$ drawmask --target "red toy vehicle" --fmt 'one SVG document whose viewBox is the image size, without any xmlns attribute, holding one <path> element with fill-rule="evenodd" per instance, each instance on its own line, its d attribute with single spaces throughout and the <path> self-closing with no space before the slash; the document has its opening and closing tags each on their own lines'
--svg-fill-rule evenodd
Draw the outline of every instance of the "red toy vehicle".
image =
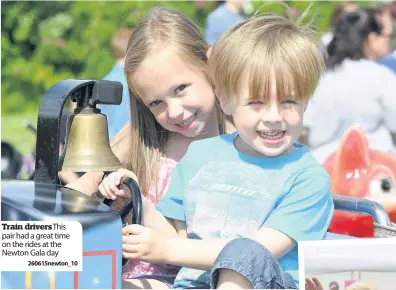
<svg viewBox="0 0 396 290">
<path fill-rule="evenodd" d="M 361 125 L 355 124 L 347 131 L 341 141 L 339 149 L 334 153 L 323 163 L 330 176 L 332 181 L 331 191 L 335 194 L 373 201 L 379 204 L 386 210 L 391 222 L 380 222 L 373 220 L 372 216 L 355 213 L 341 212 L 336 210 L 333 220 L 330 226 L 330 232 L 338 233 L 357 237 L 390 236 L 396 235 L 396 228 L 393 223 L 396 222 L 396 157 L 390 154 L 374 150 L 369 148 L 364 129 Z"/>
</svg>

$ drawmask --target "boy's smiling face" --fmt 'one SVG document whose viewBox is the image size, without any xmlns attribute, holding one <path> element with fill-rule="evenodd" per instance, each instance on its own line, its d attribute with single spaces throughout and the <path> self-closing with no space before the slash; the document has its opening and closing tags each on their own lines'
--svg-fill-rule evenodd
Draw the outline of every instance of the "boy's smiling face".
<svg viewBox="0 0 396 290">
<path fill-rule="evenodd" d="M 231 98 L 227 101 L 221 97 L 219 98 L 223 111 L 227 114 L 233 116 L 234 124 L 239 134 L 235 144 L 238 150 L 249 155 L 258 156 L 276 156 L 292 152 L 294 149 L 293 143 L 299 138 L 303 127 L 303 115 L 306 108 L 307 104 L 291 96 L 278 103 L 276 81 L 272 74 L 269 102 L 265 103 L 257 98 L 249 95 L 249 85 L 248 78 L 242 82 L 241 94 L 239 97 Z M 257 100 L 252 101 L 252 98 Z"/>
</svg>

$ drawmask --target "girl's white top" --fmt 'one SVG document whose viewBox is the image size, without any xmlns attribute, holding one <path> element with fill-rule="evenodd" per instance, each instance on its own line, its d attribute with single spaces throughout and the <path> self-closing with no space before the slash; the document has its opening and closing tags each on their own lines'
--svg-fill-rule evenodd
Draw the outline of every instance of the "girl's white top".
<svg viewBox="0 0 396 290">
<path fill-rule="evenodd" d="M 345 60 L 340 66 L 326 72 L 311 99 L 304 117 L 304 125 L 310 129 L 308 141 L 312 152 L 319 162 L 323 162 L 325 158 L 337 149 L 340 140 L 347 129 L 354 123 L 359 123 L 365 127 L 370 148 L 395 153 L 396 149 L 392 141 L 391 132 L 396 132 L 396 74 L 387 68 L 369 60 L 363 59 L 359 60 Z"/>
</svg>

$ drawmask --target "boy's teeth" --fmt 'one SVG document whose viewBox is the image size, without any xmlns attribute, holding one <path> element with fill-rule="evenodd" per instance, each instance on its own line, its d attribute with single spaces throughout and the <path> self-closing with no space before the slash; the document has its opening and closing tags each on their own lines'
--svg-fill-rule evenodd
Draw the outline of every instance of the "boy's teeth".
<svg viewBox="0 0 396 290">
<path fill-rule="evenodd" d="M 258 134 L 262 137 L 268 139 L 277 139 L 283 136 L 284 132 L 285 131 L 275 132 L 260 132 L 259 130 Z"/>
</svg>

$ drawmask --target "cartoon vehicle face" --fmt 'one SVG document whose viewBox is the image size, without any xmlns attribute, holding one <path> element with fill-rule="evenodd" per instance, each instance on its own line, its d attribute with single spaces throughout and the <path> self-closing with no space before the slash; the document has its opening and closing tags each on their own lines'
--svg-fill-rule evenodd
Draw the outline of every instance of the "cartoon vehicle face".
<svg viewBox="0 0 396 290">
<path fill-rule="evenodd" d="M 364 129 L 360 124 L 354 124 L 345 133 L 340 143 L 338 150 L 327 158 L 324 163 L 324 166 L 328 172 L 332 181 L 331 191 L 335 194 L 373 201 L 381 205 L 386 211 L 391 221 L 396 223 L 396 159 L 393 155 L 375 150 L 369 148 Z M 373 237 L 374 225 L 372 217 L 365 215 L 361 215 L 354 213 L 342 212 L 336 211 L 331 225 L 330 230 L 334 232 L 360 237 Z"/>
</svg>

